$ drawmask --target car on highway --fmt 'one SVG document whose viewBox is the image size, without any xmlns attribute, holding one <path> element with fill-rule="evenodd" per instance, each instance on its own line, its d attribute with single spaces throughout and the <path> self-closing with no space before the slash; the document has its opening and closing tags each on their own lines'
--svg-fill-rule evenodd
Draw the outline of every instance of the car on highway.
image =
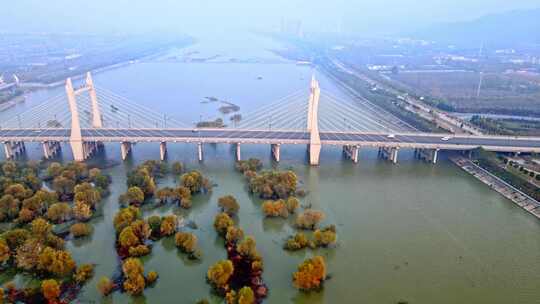
<svg viewBox="0 0 540 304">
<path fill-rule="evenodd" d="M 450 136 L 447 136 L 440 139 L 443 141 L 448 141 L 451 137 Z"/>
<path fill-rule="evenodd" d="M 395 138 L 395 134 L 389 134 L 387 137 L 392 139 Z"/>
</svg>

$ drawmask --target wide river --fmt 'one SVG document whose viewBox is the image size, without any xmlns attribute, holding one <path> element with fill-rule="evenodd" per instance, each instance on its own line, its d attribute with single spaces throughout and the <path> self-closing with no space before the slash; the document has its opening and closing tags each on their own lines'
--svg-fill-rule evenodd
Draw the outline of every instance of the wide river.
<svg viewBox="0 0 540 304">
<path fill-rule="evenodd" d="M 92 237 L 66 243 L 78 263 L 96 263 L 96 275 L 84 288 L 79 298 L 81 303 L 194 303 L 197 299 L 207 298 L 219 304 L 219 298 L 212 296 L 204 278 L 209 265 L 226 257 L 226 253 L 212 226 L 213 219 L 218 210 L 216 203 L 218 197 L 232 193 L 240 203 L 239 224 L 249 235 L 253 235 L 263 256 L 265 267 L 264 278 L 271 292 L 265 303 L 408 303 L 412 304 L 499 303 L 540 304 L 540 222 L 443 158 L 436 166 L 413 159 L 412 151 L 401 151 L 397 166 L 378 159 L 376 150 L 361 150 L 359 163 L 355 165 L 342 157 L 340 148 L 323 147 L 319 167 L 307 167 L 305 147 L 283 146 L 280 164 L 272 163 L 269 146 L 242 146 L 242 158 L 255 157 L 262 159 L 267 168 L 293 169 L 300 177 L 302 185 L 309 193 L 303 201 L 326 213 L 325 224 L 336 224 L 338 231 L 338 248 L 290 253 L 281 249 L 285 238 L 293 233 L 292 220 L 266 219 L 261 215 L 261 201 L 248 193 L 243 176 L 235 172 L 233 148 L 227 145 L 205 146 L 204 163 L 197 162 L 195 145 L 169 144 L 168 162 L 181 160 L 191 169 L 199 169 L 218 185 L 210 195 L 196 197 L 189 211 L 170 206 L 148 212 L 143 215 L 175 213 L 196 222 L 200 229 L 194 230 L 204 255 L 200 262 L 190 261 L 175 248 L 173 238 L 164 239 L 154 245 L 151 255 L 143 258 L 145 271 L 155 270 L 161 275 L 155 287 L 146 289 L 143 296 L 134 298 L 118 292 L 104 299 L 96 291 L 96 283 L 102 275 L 110 276 L 117 270 L 118 262 L 114 248 L 113 216 L 118 210 L 117 196 L 126 190 L 125 177 L 128 171 L 143 160 L 160 158 L 158 144 L 137 144 L 130 160 L 121 163 L 119 144 L 107 144 L 104 157 L 120 164 L 105 171 L 113 177 L 112 194 L 103 200 L 104 216 L 91 221 L 94 229 Z M 240 105 L 244 113 L 302 88 L 307 90 L 312 72 L 310 67 L 296 65 L 274 56 L 268 49 L 278 47 L 275 42 L 252 36 L 244 36 L 236 40 L 205 38 L 187 50 L 171 51 L 180 55 L 199 50 L 198 57 L 221 55 L 212 62 L 187 63 L 172 59 L 143 62 L 94 75 L 96 84 L 168 115 L 190 122 L 219 117 L 215 104 L 201 104 L 205 96 L 214 96 Z M 331 279 L 326 282 L 322 291 L 306 294 L 293 289 L 291 277 L 298 263 L 316 253 L 326 258 Z M 2 120 L 63 90 L 58 89 L 29 93 L 25 103 L 0 114 Z M 323 89 L 345 97 L 333 83 L 322 75 L 318 75 Z M 30 158 L 39 158 L 42 150 L 36 145 L 28 145 Z M 171 177 L 158 182 L 160 186 L 175 183 Z M 70 159 L 69 147 L 64 147 L 64 159 Z"/>
</svg>

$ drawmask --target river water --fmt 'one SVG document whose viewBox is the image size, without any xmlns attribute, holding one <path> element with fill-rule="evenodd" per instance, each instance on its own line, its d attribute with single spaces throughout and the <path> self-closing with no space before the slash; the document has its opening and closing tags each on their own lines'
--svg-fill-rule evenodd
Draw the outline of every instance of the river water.
<svg viewBox="0 0 540 304">
<path fill-rule="evenodd" d="M 358 165 L 342 158 L 340 148 L 323 147 L 320 167 L 307 167 L 305 147 L 282 146 L 280 164 L 272 163 L 269 146 L 242 146 L 242 158 L 257 157 L 263 160 L 266 168 L 295 169 L 309 195 L 302 201 L 326 213 L 325 224 L 336 224 L 339 239 L 337 248 L 290 253 L 281 249 L 285 238 L 294 232 L 291 220 L 265 219 L 260 209 L 261 201 L 248 193 L 243 177 L 234 171 L 234 149 L 227 145 L 205 145 L 204 163 L 197 162 L 195 145 L 170 144 L 168 161 L 184 161 L 189 168 L 202 170 L 217 185 L 212 194 L 194 197 L 192 210 L 184 210 L 171 206 L 145 212 L 145 216 L 174 212 L 196 222 L 200 229 L 194 230 L 204 255 L 200 262 L 190 261 L 174 247 L 174 239 L 164 239 L 154 245 L 151 255 L 143 258 L 145 271 L 155 270 L 161 275 L 155 287 L 146 289 L 143 296 L 134 298 L 117 292 L 106 298 L 99 296 L 95 286 L 101 275 L 111 276 L 117 270 L 118 262 L 114 249 L 113 217 L 118 209 L 117 196 L 126 190 L 125 173 L 140 161 L 159 158 L 158 144 L 137 144 L 129 161 L 120 162 L 119 144 L 108 144 L 104 155 L 92 161 L 115 160 L 120 164 L 105 171 L 113 177 L 112 194 L 103 200 L 104 216 L 91 221 L 94 231 L 91 237 L 77 241 L 69 241 L 67 246 L 79 263 L 96 263 L 96 275 L 84 288 L 79 298 L 81 303 L 191 303 L 205 297 L 217 303 L 220 299 L 210 295 L 210 287 L 205 282 L 206 271 L 211 264 L 226 257 L 222 242 L 213 230 L 212 223 L 217 210 L 217 197 L 232 193 L 241 205 L 238 221 L 247 234 L 254 236 L 265 263 L 264 278 L 271 292 L 265 303 L 397 303 L 402 300 L 411 303 L 540 303 L 540 222 L 446 160 L 433 165 L 414 160 L 411 151 L 400 151 L 399 163 L 394 165 L 378 159 L 376 150 L 361 150 Z M 245 112 L 307 86 L 313 70 L 307 67 L 281 61 L 266 49 L 277 45 L 269 40 L 248 36 L 232 43 L 214 37 L 188 49 L 202 51 L 197 56 L 221 54 L 215 63 L 187 63 L 171 60 L 144 62 L 94 75 L 95 83 L 126 97 L 185 121 L 197 121 L 202 114 L 205 119 L 219 116 L 214 105 L 199 104 L 205 96 L 214 96 L 239 104 Z M 325 255 L 331 277 L 325 284 L 323 291 L 309 294 L 299 292 L 292 287 L 291 277 L 298 263 L 315 254 Z M 30 93 L 25 103 L 0 114 L 0 118 L 23 110 L 63 90 L 59 89 Z M 324 75 L 318 75 L 322 89 L 342 94 Z M 40 146 L 29 145 L 29 158 L 41 157 Z M 230 62 L 229 58 L 265 62 L 253 63 Z M 171 177 L 159 181 L 159 186 L 175 183 Z M 70 159 L 69 149 L 64 146 L 64 159 Z M 175 50 L 180 55 L 188 50 Z"/>
</svg>

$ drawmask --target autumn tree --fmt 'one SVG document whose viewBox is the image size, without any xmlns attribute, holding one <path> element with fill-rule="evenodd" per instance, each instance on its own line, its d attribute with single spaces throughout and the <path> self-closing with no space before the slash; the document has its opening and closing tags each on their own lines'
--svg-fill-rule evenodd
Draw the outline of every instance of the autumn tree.
<svg viewBox="0 0 540 304">
<path fill-rule="evenodd" d="M 13 219 L 17 217 L 19 213 L 21 205 L 20 200 L 14 197 L 13 195 L 9 194 L 4 194 L 0 199 L 0 221 L 4 221 L 9 219 Z"/>
<path fill-rule="evenodd" d="M 61 223 L 71 218 L 71 215 L 72 211 L 70 205 L 67 203 L 55 203 L 48 208 L 47 213 L 47 218 L 51 221 L 55 223 Z"/>
<path fill-rule="evenodd" d="M 74 207 L 73 205 L 72 211 L 74 218 L 78 220 L 79 221 L 85 221 L 89 220 L 92 216 L 92 212 L 90 208 L 90 206 L 85 203 L 81 202 L 75 202 Z"/>
<path fill-rule="evenodd" d="M 60 176 L 63 170 L 63 166 L 60 163 L 56 162 L 52 162 L 48 167 L 46 171 L 47 176 L 50 178 L 54 178 Z"/>
<path fill-rule="evenodd" d="M 219 234 L 221 235 L 225 235 L 227 231 L 228 227 L 235 225 L 233 221 L 227 213 L 222 212 L 222 213 L 217 214 L 214 221 L 214 227 Z"/>
<path fill-rule="evenodd" d="M 177 216 L 175 215 L 169 215 L 164 217 L 163 216 L 160 227 L 160 231 L 162 236 L 169 236 L 175 233 L 178 221 Z"/>
<path fill-rule="evenodd" d="M 107 277 L 103 276 L 104 277 L 101 277 L 97 284 L 97 288 L 100 293 L 104 296 L 110 294 L 114 287 L 114 285 L 112 281 Z"/>
<path fill-rule="evenodd" d="M 244 238 L 244 233 L 242 229 L 238 227 L 232 226 L 228 226 L 227 228 L 226 237 L 225 237 L 227 242 L 230 243 L 235 243 Z"/>
<path fill-rule="evenodd" d="M 235 215 L 238 211 L 240 207 L 236 199 L 231 195 L 225 195 L 227 196 L 220 197 L 218 200 L 218 205 L 221 209 L 223 213 L 224 212 L 231 216 Z"/>
<path fill-rule="evenodd" d="M 124 289 L 131 295 L 136 295 L 141 294 L 145 286 L 144 269 L 142 264 L 139 259 L 135 258 L 129 258 L 124 261 L 122 266 L 122 270 L 125 276 L 125 280 L 123 284 Z"/>
<path fill-rule="evenodd" d="M 286 201 L 286 205 L 289 213 L 294 214 L 298 208 L 300 204 L 298 199 L 296 197 L 292 196 L 290 196 Z"/>
<path fill-rule="evenodd" d="M 158 278 L 159 276 L 157 272 L 155 271 L 149 271 L 146 278 L 146 281 L 149 285 L 154 283 Z"/>
<path fill-rule="evenodd" d="M 136 246 L 140 244 L 140 240 L 134 232 L 132 227 L 128 226 L 121 231 L 118 238 L 120 246 L 129 250 L 130 247 L 132 247 Z"/>
<path fill-rule="evenodd" d="M 60 295 L 60 287 L 57 281 L 53 279 L 47 279 L 49 280 L 44 280 L 41 285 L 42 292 L 44 297 L 46 298 L 49 303 L 56 303 L 57 300 Z"/>
<path fill-rule="evenodd" d="M 203 179 L 202 175 L 199 171 L 195 170 L 192 171 L 187 173 L 182 174 L 180 178 L 180 184 L 185 187 L 190 189 L 191 194 L 192 193 L 197 193 L 201 191 L 202 183 L 202 179 Z"/>
<path fill-rule="evenodd" d="M 77 283 L 82 284 L 87 281 L 93 276 L 94 270 L 94 266 L 90 264 L 83 264 L 77 268 L 75 274 L 74 273 L 74 278 Z"/>
<path fill-rule="evenodd" d="M 135 186 L 134 187 L 130 187 L 126 193 L 121 195 L 119 199 L 120 202 L 124 204 L 134 205 L 138 206 L 144 202 L 145 196 L 144 192 L 139 187 Z"/>
<path fill-rule="evenodd" d="M 136 187 L 142 191 L 145 198 L 153 196 L 156 189 L 154 178 L 150 173 L 154 170 L 148 166 L 143 165 L 132 172 L 128 174 L 127 184 L 129 188 Z"/>
<path fill-rule="evenodd" d="M 262 167 L 262 163 L 259 159 L 253 158 L 249 158 L 251 159 L 237 161 L 235 165 L 236 169 L 237 170 L 243 173 L 247 171 L 257 171 L 261 169 Z"/>
<path fill-rule="evenodd" d="M 326 265 L 323 256 L 316 256 L 306 260 L 298 266 L 298 271 L 293 273 L 293 284 L 296 288 L 307 291 L 316 289 L 320 289 L 322 283 L 326 278 Z"/>
<path fill-rule="evenodd" d="M 281 216 L 279 217 L 287 218 L 289 214 L 289 212 L 286 204 L 284 200 L 271 201 L 270 200 L 266 201 L 262 204 L 262 209 L 266 217 L 276 217 Z"/>
<path fill-rule="evenodd" d="M 207 272 L 207 278 L 210 283 L 215 287 L 219 289 L 225 289 L 228 287 L 229 281 L 234 271 L 233 263 L 229 260 L 222 260 L 210 266 Z"/>
<path fill-rule="evenodd" d="M 140 209 L 134 206 L 129 206 L 129 207 L 121 209 L 118 211 L 114 218 L 114 226 L 117 233 L 121 232 L 124 228 L 128 226 L 133 222 L 141 217 Z"/>
<path fill-rule="evenodd" d="M 74 201 L 78 202 L 82 202 L 86 204 L 91 208 L 95 208 L 97 204 L 101 201 L 101 196 L 100 192 L 96 189 L 89 183 L 85 182 L 75 186 L 74 191 L 75 192 Z"/>
<path fill-rule="evenodd" d="M 73 195 L 76 182 L 74 179 L 68 178 L 64 176 L 59 176 L 54 178 L 53 183 L 53 189 L 62 196 L 64 197 Z"/>
<path fill-rule="evenodd" d="M 19 228 L 14 228 L 16 229 L 9 230 L 2 234 L 2 238 L 6 241 L 6 243 L 10 249 L 10 251 L 14 251 L 20 246 L 26 242 L 31 236 L 30 232 L 28 230 Z"/>
<path fill-rule="evenodd" d="M 324 213 L 320 211 L 309 209 L 303 212 L 304 213 L 299 214 L 296 220 L 296 224 L 298 228 L 305 229 L 313 230 L 317 226 L 319 222 L 323 220 L 325 217 Z"/>
<path fill-rule="evenodd" d="M 236 249 L 239 254 L 250 259 L 260 259 L 260 255 L 257 250 L 256 246 L 256 242 L 254 238 L 250 236 L 248 236 L 238 243 Z"/>
<path fill-rule="evenodd" d="M 173 174 L 176 175 L 182 174 L 183 170 L 183 166 L 184 167 L 182 163 L 177 161 L 172 164 L 171 169 Z"/>
<path fill-rule="evenodd" d="M 33 271 L 37 267 L 39 262 L 39 258 L 43 250 L 43 242 L 35 238 L 30 238 L 26 240 L 21 245 L 17 247 L 15 255 L 15 263 L 18 268 L 27 271 Z"/>
<path fill-rule="evenodd" d="M 70 231 L 72 235 L 76 238 L 77 238 L 89 235 L 91 231 L 90 227 L 88 224 L 82 223 L 75 223 L 70 227 Z"/>
<path fill-rule="evenodd" d="M 0 265 L 8 261 L 10 257 L 10 250 L 5 240 L 0 238 Z"/>
<path fill-rule="evenodd" d="M 237 303 L 240 304 L 254 304 L 256 299 L 253 291 L 250 287 L 246 286 L 244 286 L 239 290 L 237 298 Z"/>
<path fill-rule="evenodd" d="M 170 187 L 165 187 L 157 190 L 155 194 L 157 199 L 161 202 L 163 203 L 171 201 L 174 197 L 175 196 L 174 189 Z"/>
<path fill-rule="evenodd" d="M 33 235 L 38 237 L 43 238 L 48 234 L 49 234 L 52 228 L 52 225 L 46 220 L 42 218 L 38 218 L 34 220 L 33 220 L 30 225 L 31 231 Z"/>
<path fill-rule="evenodd" d="M 52 274 L 60 277 L 68 275 L 72 273 L 76 265 L 69 252 L 62 250 L 56 250 L 50 247 L 46 247 L 39 256 L 38 266 L 38 270 L 45 270 Z"/>
<path fill-rule="evenodd" d="M 175 236 L 175 243 L 177 247 L 181 250 L 186 253 L 192 253 L 196 250 L 198 241 L 196 236 L 194 234 L 185 232 L 177 232 Z"/>
<path fill-rule="evenodd" d="M 304 233 L 297 233 L 297 234 L 287 239 L 287 240 L 284 246 L 285 249 L 293 251 L 302 249 L 307 247 L 311 245 L 311 243 L 307 237 Z"/>
<path fill-rule="evenodd" d="M 27 188 L 23 185 L 19 183 L 15 183 L 17 184 L 13 184 L 9 185 L 5 190 L 4 188 L 4 194 L 6 195 L 10 195 L 17 199 L 21 201 L 32 196 L 33 195 L 33 191 L 32 190 Z"/>
<path fill-rule="evenodd" d="M 183 186 L 181 186 L 175 189 L 175 196 L 180 203 L 181 208 L 189 209 L 192 204 L 192 200 L 191 202 L 192 197 L 190 188 Z"/>
<path fill-rule="evenodd" d="M 330 225 L 330 226 L 320 229 L 315 230 L 314 234 L 313 235 L 315 245 L 319 247 L 325 247 L 330 246 L 335 244 L 337 236 L 336 235 L 336 230 L 334 225 Z"/>
</svg>

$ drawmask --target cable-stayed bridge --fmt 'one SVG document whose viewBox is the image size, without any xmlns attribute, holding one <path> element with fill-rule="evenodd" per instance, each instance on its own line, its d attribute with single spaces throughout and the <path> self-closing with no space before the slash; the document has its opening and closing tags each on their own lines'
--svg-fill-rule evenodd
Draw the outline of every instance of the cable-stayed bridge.
<svg viewBox="0 0 540 304">
<path fill-rule="evenodd" d="M 481 147 L 490 151 L 513 152 L 540 152 L 540 138 L 530 137 L 484 136 L 423 133 L 366 100 L 347 100 L 321 90 L 317 81 L 313 77 L 309 89 L 296 92 L 259 108 L 228 127 L 220 128 L 199 128 L 133 102 L 106 89 L 95 85 L 89 72 L 85 84 L 78 88 L 74 88 L 71 79 L 67 79 L 64 94 L 53 97 L 26 111 L 0 122 L 0 136 L 7 158 L 13 158 L 25 152 L 25 142 L 38 142 L 42 144 L 45 158 L 53 157 L 61 147 L 60 143 L 68 143 L 76 161 L 85 161 L 106 142 L 119 142 L 123 160 L 129 155 L 134 142 L 159 142 L 161 160 L 166 157 L 168 143 L 196 143 L 199 161 L 203 159 L 203 145 L 207 143 L 224 143 L 236 145 L 237 160 L 241 158 L 241 144 L 269 144 L 275 160 L 279 161 L 281 145 L 292 144 L 306 145 L 309 152 L 310 165 L 318 165 L 321 146 L 332 145 L 342 146 L 344 153 L 357 163 L 359 149 L 365 147 L 379 148 L 380 155 L 396 163 L 399 149 L 414 149 L 420 157 L 435 163 L 439 150 L 469 150 Z"/>
</svg>

